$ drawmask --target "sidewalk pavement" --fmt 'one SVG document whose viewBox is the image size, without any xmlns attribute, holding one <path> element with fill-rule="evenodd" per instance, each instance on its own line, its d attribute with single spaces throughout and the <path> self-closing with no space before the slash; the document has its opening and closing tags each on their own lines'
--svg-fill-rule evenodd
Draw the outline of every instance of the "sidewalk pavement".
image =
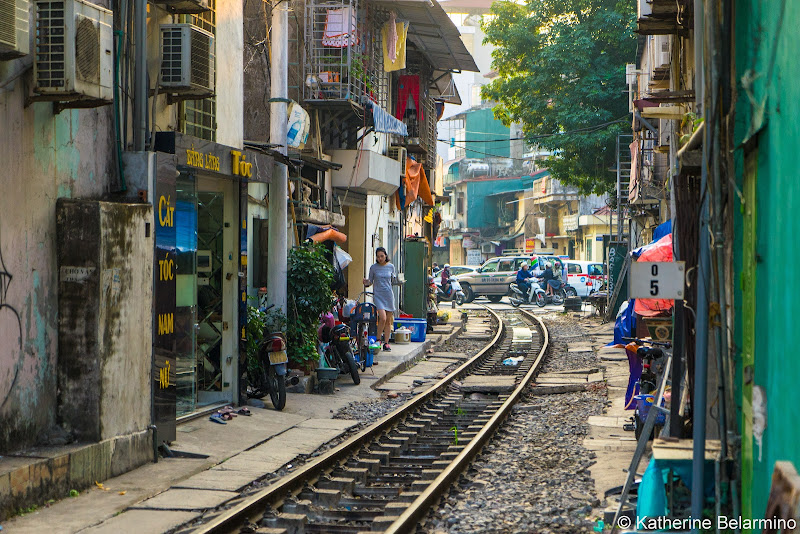
<svg viewBox="0 0 800 534">
<path fill-rule="evenodd" d="M 393 344 L 391 352 L 380 352 L 375 359 L 378 365 L 361 374 L 361 383 L 357 387 L 346 374 L 336 380 L 336 392 L 332 395 L 298 394 L 288 393 L 285 411 L 275 412 L 267 398 L 266 409 L 251 407 L 252 416 L 239 416 L 223 425 L 211 421 L 205 416 L 178 425 L 176 442 L 170 445 L 173 451 L 201 456 L 164 458 L 103 482 L 101 487 L 91 488 L 72 498 L 67 497 L 33 512 L 2 522 L 3 533 L 39 534 L 45 530 L 50 534 L 82 532 L 87 533 L 160 533 L 197 518 L 205 511 L 216 507 L 238 496 L 238 490 L 273 473 L 300 455 L 306 455 L 357 425 L 358 421 L 331 418 L 337 411 L 351 403 L 382 397 L 374 388 L 389 390 L 394 376 L 410 368 L 413 362 L 425 356 L 430 347 L 460 333 L 461 323 L 452 320 L 452 328 L 437 328 L 438 333 L 430 334 L 425 342 L 405 345 Z M 428 376 L 434 375 L 453 363 L 452 359 L 435 357 L 422 363 L 424 376 L 411 368 L 411 385 L 417 380 L 429 382 Z M 0 460 L 0 476 L 9 470 L 2 464 L 5 459 Z"/>
<path fill-rule="evenodd" d="M 619 492 L 606 498 L 605 493 L 610 489 L 623 486 L 628 476 L 627 472 L 637 446 L 633 431 L 623 431 L 623 425 L 627 423 L 633 414 L 633 410 L 625 410 L 625 397 L 630 373 L 625 349 L 605 347 L 613 338 L 613 323 L 607 323 L 590 329 L 592 342 L 601 362 L 605 367 L 605 375 L 608 391 L 607 396 L 609 403 L 603 416 L 589 416 L 590 431 L 583 443 L 585 448 L 596 453 L 596 463 L 589 469 L 595 482 L 595 493 L 598 500 L 606 506 L 606 513 L 617 510 Z M 646 467 L 650 444 L 640 463 Z M 609 518 L 605 517 L 606 522 L 610 523 Z"/>
</svg>

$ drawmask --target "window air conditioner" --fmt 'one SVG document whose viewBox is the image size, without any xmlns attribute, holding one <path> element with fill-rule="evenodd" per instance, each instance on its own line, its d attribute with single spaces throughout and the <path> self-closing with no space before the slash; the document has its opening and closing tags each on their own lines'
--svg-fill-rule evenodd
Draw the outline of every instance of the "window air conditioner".
<svg viewBox="0 0 800 534">
<path fill-rule="evenodd" d="M 113 43 L 113 16 L 110 10 L 83 0 L 35 0 L 36 17 L 34 73 L 34 92 L 57 101 L 88 100 L 112 101 Z"/>
<path fill-rule="evenodd" d="M 161 25 L 161 38 L 162 54 L 161 77 L 160 85 L 166 92 L 203 97 L 208 97 L 212 95 L 214 87 L 214 38 L 211 33 L 191 24 L 190 23 Z"/>
<path fill-rule="evenodd" d="M 29 54 L 29 0 L 0 0 L 0 60 L 9 60 Z"/>
<path fill-rule="evenodd" d="M 496 249 L 494 244 L 490 242 L 486 243 L 482 243 L 480 247 L 481 253 L 488 254 L 494 254 Z"/>
<path fill-rule="evenodd" d="M 399 162 L 401 166 L 401 177 L 405 177 L 406 171 L 407 149 L 404 147 L 393 146 L 389 148 L 388 153 L 389 157 Z"/>
</svg>

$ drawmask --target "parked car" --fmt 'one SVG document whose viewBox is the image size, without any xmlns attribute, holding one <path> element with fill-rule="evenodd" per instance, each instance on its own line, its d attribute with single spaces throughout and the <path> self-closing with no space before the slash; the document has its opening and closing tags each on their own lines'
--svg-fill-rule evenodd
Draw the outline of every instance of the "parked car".
<svg viewBox="0 0 800 534">
<path fill-rule="evenodd" d="M 584 298 L 599 290 L 606 279 L 605 266 L 603 263 L 594 261 L 587 261 L 565 260 L 567 277 L 567 283 L 576 289 L 578 296 Z"/>
<path fill-rule="evenodd" d="M 451 277 L 454 277 L 463 274 L 476 272 L 477 266 L 467 266 L 455 265 L 450 267 L 450 271 Z M 434 278 L 434 282 L 437 286 L 441 286 L 441 274 L 442 268 L 433 273 Z"/>
</svg>

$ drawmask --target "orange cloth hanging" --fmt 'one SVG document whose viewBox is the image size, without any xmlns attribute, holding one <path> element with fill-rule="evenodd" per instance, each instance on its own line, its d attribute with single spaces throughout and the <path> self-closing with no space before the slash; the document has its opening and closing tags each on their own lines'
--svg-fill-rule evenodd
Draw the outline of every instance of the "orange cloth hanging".
<svg viewBox="0 0 800 534">
<path fill-rule="evenodd" d="M 418 196 L 426 205 L 433 206 L 434 203 L 426 175 L 421 163 L 415 162 L 409 158 L 406 160 L 405 193 L 406 197 L 405 202 L 405 207 L 408 207 Z"/>
</svg>

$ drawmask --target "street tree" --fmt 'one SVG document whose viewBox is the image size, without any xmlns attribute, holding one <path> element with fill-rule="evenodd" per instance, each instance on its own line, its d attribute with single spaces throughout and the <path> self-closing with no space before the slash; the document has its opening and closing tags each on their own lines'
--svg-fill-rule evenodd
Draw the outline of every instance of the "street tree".
<svg viewBox="0 0 800 534">
<path fill-rule="evenodd" d="M 520 122 L 527 142 L 555 152 L 548 162 L 552 176 L 563 183 L 576 186 L 584 194 L 613 191 L 617 175 L 609 171 L 616 166 L 616 136 L 630 130 L 625 79 L 625 64 L 634 62 L 637 45 L 635 34 L 635 7 L 633 2 L 622 0 L 529 0 L 522 2 L 502 0 L 492 4 L 492 17 L 486 17 L 483 26 L 486 36 L 485 42 L 495 45 L 492 64 L 499 76 L 482 89 L 482 98 L 496 102 L 494 116 L 507 125 Z"/>
</svg>

